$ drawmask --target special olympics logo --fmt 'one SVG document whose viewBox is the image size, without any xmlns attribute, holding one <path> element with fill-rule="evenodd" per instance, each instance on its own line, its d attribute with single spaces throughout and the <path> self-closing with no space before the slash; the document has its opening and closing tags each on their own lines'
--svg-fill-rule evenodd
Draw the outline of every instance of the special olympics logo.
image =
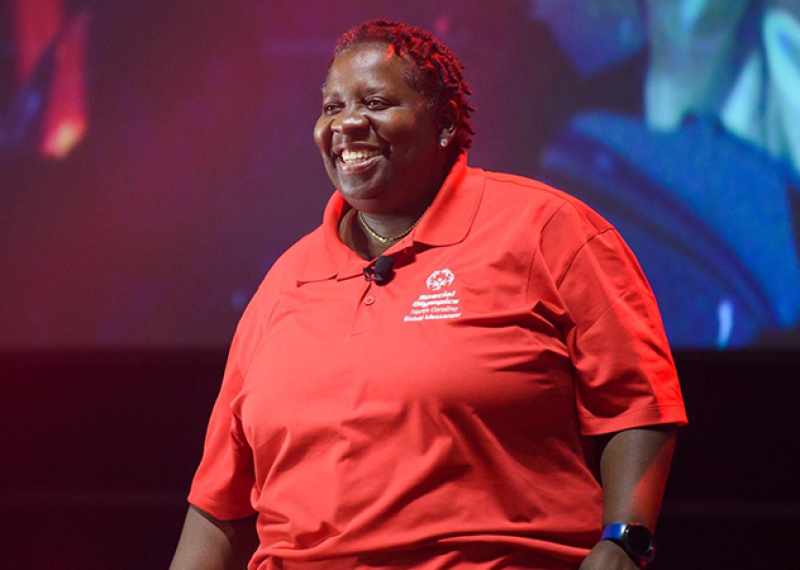
<svg viewBox="0 0 800 570">
<path fill-rule="evenodd" d="M 453 272 L 446 268 L 444 269 L 435 271 L 427 278 L 426 285 L 430 290 L 437 291 L 452 284 L 455 278 Z"/>
</svg>

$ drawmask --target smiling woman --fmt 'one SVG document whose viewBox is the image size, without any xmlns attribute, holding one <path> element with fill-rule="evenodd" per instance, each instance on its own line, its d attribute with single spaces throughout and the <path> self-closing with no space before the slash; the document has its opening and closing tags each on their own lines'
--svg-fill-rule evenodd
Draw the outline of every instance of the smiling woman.
<svg viewBox="0 0 800 570">
<path fill-rule="evenodd" d="M 320 227 L 289 249 L 269 272 L 239 323 L 189 499 L 191 505 L 172 569 L 248 568 L 252 570 L 468 569 L 623 570 L 646 566 L 654 558 L 652 537 L 674 445 L 674 426 L 687 422 L 676 374 L 653 297 L 636 261 L 613 227 L 581 202 L 534 180 L 467 167 L 466 151 L 471 142 L 469 91 L 456 56 L 426 32 L 396 22 L 374 21 L 348 32 L 337 45 L 323 90 L 322 110 L 313 133 L 334 191 Z"/>
<path fill-rule="evenodd" d="M 461 74 L 461 65 L 448 49 L 420 29 L 416 38 L 408 34 L 403 43 L 391 40 L 401 29 L 386 22 L 374 22 L 345 35 L 337 46 L 323 90 L 322 113 L 315 126 L 314 136 L 330 179 L 353 209 L 342 221 L 342 239 L 366 259 L 379 254 L 393 241 L 406 235 L 426 211 L 460 151 L 469 146 L 472 131 L 468 118 L 474 108 L 465 100 L 470 91 Z M 424 53 L 419 49 L 419 42 L 427 47 Z M 357 218 L 358 226 L 351 227 Z"/>
</svg>

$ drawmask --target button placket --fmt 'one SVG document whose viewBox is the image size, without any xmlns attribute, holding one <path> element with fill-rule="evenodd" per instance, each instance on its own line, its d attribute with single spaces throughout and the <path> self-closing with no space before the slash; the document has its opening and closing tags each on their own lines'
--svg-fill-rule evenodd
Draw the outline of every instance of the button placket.
<svg viewBox="0 0 800 570">
<path fill-rule="evenodd" d="M 365 287 L 361 290 L 360 300 L 357 303 L 351 334 L 358 334 L 366 332 L 372 329 L 375 310 L 373 307 L 376 303 L 378 296 L 375 291 L 375 286 L 374 282 L 367 282 Z"/>
</svg>

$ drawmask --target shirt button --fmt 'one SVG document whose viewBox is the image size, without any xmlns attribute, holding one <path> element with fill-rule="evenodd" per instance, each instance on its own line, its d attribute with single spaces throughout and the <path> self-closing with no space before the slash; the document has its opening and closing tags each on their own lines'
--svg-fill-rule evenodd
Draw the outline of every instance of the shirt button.
<svg viewBox="0 0 800 570">
<path fill-rule="evenodd" d="M 364 303 L 367 305 L 372 305 L 375 301 L 375 297 L 370 295 L 364 299 Z"/>
</svg>

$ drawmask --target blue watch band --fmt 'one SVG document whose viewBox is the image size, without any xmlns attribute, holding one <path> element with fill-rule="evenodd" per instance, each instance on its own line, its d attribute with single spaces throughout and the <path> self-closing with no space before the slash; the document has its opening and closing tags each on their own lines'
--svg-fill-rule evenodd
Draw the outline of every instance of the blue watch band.
<svg viewBox="0 0 800 570">
<path fill-rule="evenodd" d="M 646 568 L 654 559 L 655 548 L 655 544 L 651 533 L 645 526 L 638 523 L 612 523 L 605 527 L 601 535 L 600 540 L 609 540 L 614 542 L 621 546 L 632 560 L 642 568 Z"/>
<path fill-rule="evenodd" d="M 622 540 L 624 531 L 627 529 L 627 523 L 613 523 L 606 526 L 603 530 L 600 540 L 610 540 L 614 541 L 618 540 Z"/>
</svg>

